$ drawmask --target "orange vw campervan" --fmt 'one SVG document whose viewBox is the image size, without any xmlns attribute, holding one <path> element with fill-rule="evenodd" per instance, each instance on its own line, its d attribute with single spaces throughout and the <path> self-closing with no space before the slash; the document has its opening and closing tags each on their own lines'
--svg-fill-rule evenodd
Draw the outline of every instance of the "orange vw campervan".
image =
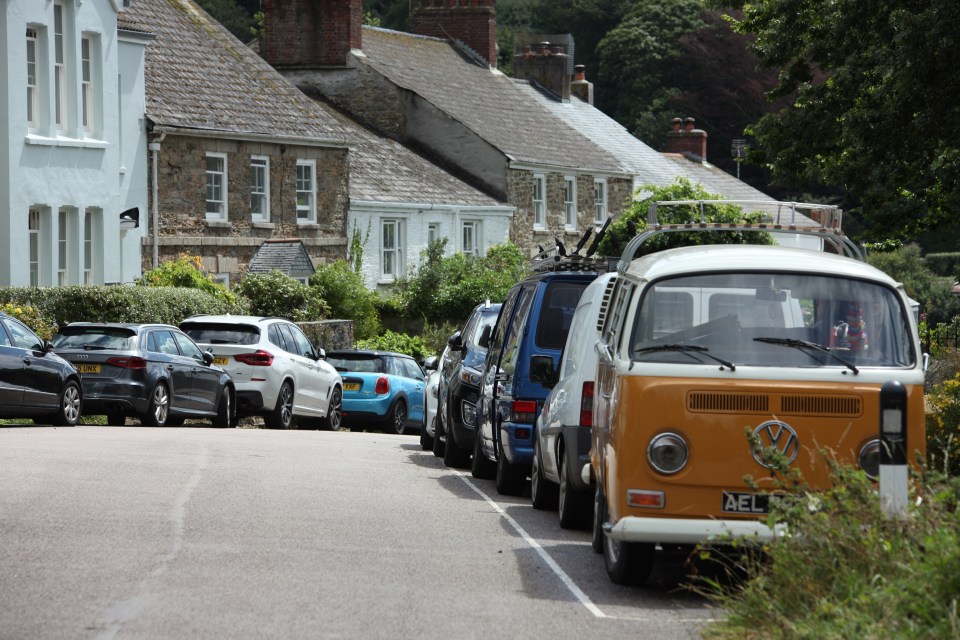
<svg viewBox="0 0 960 640">
<path fill-rule="evenodd" d="M 901 285 L 863 261 L 858 248 L 838 232 L 766 225 L 741 226 L 698 223 L 668 227 L 657 224 L 654 204 L 649 228 L 630 242 L 619 264 L 617 282 L 602 314 L 590 465 L 582 474 L 595 482 L 594 548 L 603 551 L 608 574 L 617 583 L 641 583 L 650 573 L 657 544 L 694 544 L 724 535 L 768 537 L 774 534 L 766 525 L 768 490 L 774 489 L 768 457 L 758 453 L 751 440 L 780 453 L 814 487 L 826 487 L 831 479 L 823 449 L 843 464 L 856 465 L 872 478 L 878 478 L 881 388 L 891 380 L 903 384 L 909 451 L 924 451 L 923 393 L 924 367 L 914 313 Z M 767 230 L 774 239 L 789 231 L 788 243 L 818 246 L 821 250 L 773 245 L 704 245 L 670 249 L 641 256 L 648 239 L 665 233 L 696 230 Z M 759 490 L 748 485 L 746 475 L 758 480 Z"/>
</svg>

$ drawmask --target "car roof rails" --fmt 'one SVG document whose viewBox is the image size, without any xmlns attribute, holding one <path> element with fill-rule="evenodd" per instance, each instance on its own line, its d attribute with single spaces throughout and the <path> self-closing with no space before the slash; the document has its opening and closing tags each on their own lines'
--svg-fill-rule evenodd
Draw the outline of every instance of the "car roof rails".
<svg viewBox="0 0 960 640">
<path fill-rule="evenodd" d="M 625 271 L 645 243 L 655 236 L 675 232 L 708 232 L 727 231 L 742 232 L 747 231 L 789 235 L 805 235 L 819 238 L 825 247 L 829 246 L 839 255 L 862 261 L 866 259 L 860 247 L 840 231 L 842 210 L 833 205 L 807 203 L 751 200 L 680 200 L 676 201 L 658 201 L 651 203 L 648 209 L 648 227 L 634 237 L 625 248 L 617 266 L 618 270 Z M 725 204 L 777 207 L 777 214 L 772 222 L 742 223 L 710 223 L 705 221 L 704 205 Z M 681 224 L 661 224 L 657 216 L 658 206 L 671 206 L 688 205 L 699 211 L 699 219 Z M 801 227 L 796 224 L 797 210 L 808 212 L 810 218 L 824 225 L 819 227 Z M 784 209 L 790 214 L 789 224 L 783 224 Z"/>
<path fill-rule="evenodd" d="M 594 256 L 613 218 L 608 217 L 600 229 L 596 231 L 592 241 L 586 249 L 584 248 L 594 231 L 592 226 L 588 227 L 582 235 L 573 250 L 568 254 L 566 247 L 563 242 L 555 237 L 555 246 L 547 249 L 538 245 L 539 252 L 531 258 L 530 267 L 531 274 L 536 274 L 552 272 L 572 272 L 605 271 L 612 270 L 616 263 L 616 258 L 600 257 Z"/>
</svg>

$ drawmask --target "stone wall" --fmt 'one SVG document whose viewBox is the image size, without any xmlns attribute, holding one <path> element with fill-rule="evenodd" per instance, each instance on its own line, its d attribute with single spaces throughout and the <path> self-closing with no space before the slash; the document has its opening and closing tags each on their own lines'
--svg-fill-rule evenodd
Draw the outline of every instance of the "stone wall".
<svg viewBox="0 0 960 640">
<path fill-rule="evenodd" d="M 354 345 L 353 330 L 353 320 L 339 320 L 329 320 L 297 323 L 312 344 L 327 351 L 343 349 L 352 349 Z"/>
<path fill-rule="evenodd" d="M 289 145 L 167 135 L 161 144 L 157 173 L 159 197 L 158 242 L 159 263 L 182 254 L 199 255 L 210 272 L 227 275 L 232 283 L 242 276 L 250 260 L 264 240 L 274 238 L 300 238 L 315 263 L 346 257 L 346 224 L 348 201 L 347 149 Z M 227 160 L 227 220 L 215 221 L 206 219 L 206 156 L 208 152 L 224 153 Z M 316 223 L 298 224 L 296 217 L 296 162 L 301 159 L 316 160 Z M 269 186 L 270 212 L 268 221 L 252 221 L 250 210 L 251 171 L 250 161 L 252 154 L 269 157 Z M 143 248 L 143 269 L 152 269 L 153 237 L 153 204 L 151 195 L 149 214 L 140 220 L 146 227 Z"/>
</svg>

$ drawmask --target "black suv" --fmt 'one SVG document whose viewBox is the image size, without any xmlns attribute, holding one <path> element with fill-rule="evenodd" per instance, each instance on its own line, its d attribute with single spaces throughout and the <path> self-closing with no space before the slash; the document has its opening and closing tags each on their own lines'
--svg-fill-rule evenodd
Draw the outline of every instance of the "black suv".
<svg viewBox="0 0 960 640">
<path fill-rule="evenodd" d="M 449 350 L 446 358 L 442 365 L 438 395 L 438 418 L 433 450 L 436 455 L 442 456 L 446 465 L 460 468 L 468 466 L 473 449 L 476 424 L 476 403 L 479 397 L 481 372 L 486 354 L 486 349 L 477 343 L 485 330 L 489 332 L 495 322 L 501 307 L 500 303 L 492 304 L 488 301 L 473 309 L 462 330 L 456 333 L 448 340 Z"/>
</svg>

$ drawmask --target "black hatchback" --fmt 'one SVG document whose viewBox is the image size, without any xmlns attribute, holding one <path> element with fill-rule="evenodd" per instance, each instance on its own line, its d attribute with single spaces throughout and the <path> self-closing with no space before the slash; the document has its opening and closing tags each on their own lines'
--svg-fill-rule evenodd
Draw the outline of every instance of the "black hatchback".
<svg viewBox="0 0 960 640">
<path fill-rule="evenodd" d="M 0 312 L 0 418 L 33 418 L 34 422 L 70 426 L 76 426 L 81 416 L 83 401 L 79 375 L 71 364 L 54 353 L 52 345 L 42 340 L 30 329 L 16 318 Z"/>
<path fill-rule="evenodd" d="M 235 405 L 234 385 L 228 373 L 213 363 L 213 355 L 202 351 L 191 338 L 175 327 L 162 324 L 71 323 L 57 332 L 53 339 L 53 346 L 61 356 L 72 363 L 81 375 L 86 415 L 106 415 L 108 424 L 114 426 L 123 425 L 127 416 L 137 417 L 146 426 L 179 426 L 188 418 L 211 419 L 215 428 L 234 425 Z"/>
</svg>

